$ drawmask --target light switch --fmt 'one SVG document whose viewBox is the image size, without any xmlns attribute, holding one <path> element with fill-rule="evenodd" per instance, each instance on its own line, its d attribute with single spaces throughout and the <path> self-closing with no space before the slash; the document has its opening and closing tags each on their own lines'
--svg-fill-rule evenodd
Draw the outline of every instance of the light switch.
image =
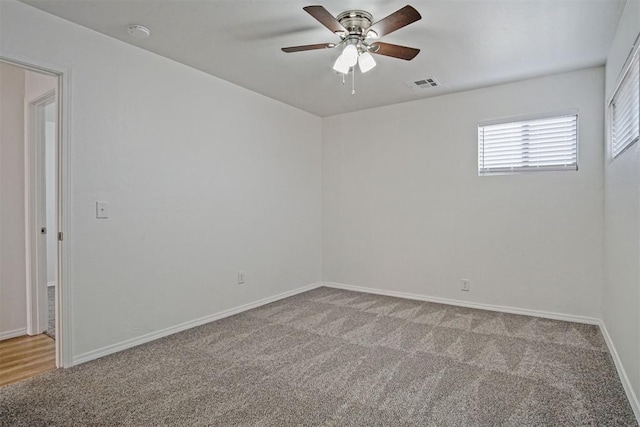
<svg viewBox="0 0 640 427">
<path fill-rule="evenodd" d="M 96 201 L 96 218 L 99 219 L 108 219 L 109 215 L 108 207 L 108 203 L 105 201 Z"/>
</svg>

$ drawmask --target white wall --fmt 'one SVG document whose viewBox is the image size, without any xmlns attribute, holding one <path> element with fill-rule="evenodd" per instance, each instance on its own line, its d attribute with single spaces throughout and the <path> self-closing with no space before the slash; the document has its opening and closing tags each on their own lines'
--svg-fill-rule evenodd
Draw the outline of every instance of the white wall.
<svg viewBox="0 0 640 427">
<path fill-rule="evenodd" d="M 635 392 L 636 396 L 640 396 L 640 144 L 636 144 L 612 161 L 609 152 L 604 159 L 605 201 L 605 279 L 603 297 L 603 318 L 616 349 Z M 640 0 L 628 0 L 608 56 L 606 68 L 606 100 L 610 100 L 627 56 L 640 30 Z"/>
<path fill-rule="evenodd" d="M 184 322 L 319 281 L 321 277 L 321 119 L 187 67 L 13 1 L 1 1 L 0 6 L 0 50 L 6 54 L 59 64 L 71 68 L 71 212 L 72 230 L 67 230 L 72 257 L 73 353 L 78 356 Z M 110 219 L 95 220 L 95 200 L 109 201 Z M 238 269 L 246 271 L 246 285 L 236 285 Z"/>
<path fill-rule="evenodd" d="M 324 277 L 325 281 L 476 302 L 584 316 L 600 316 L 602 274 L 603 71 L 601 67 L 325 118 L 323 122 L 323 205 Z M 562 110 L 569 108 L 579 108 L 579 172 L 553 172 L 477 177 L 477 122 L 486 119 Z M 462 277 L 471 280 L 471 292 L 460 291 Z"/>
<path fill-rule="evenodd" d="M 27 319 L 26 312 L 26 266 L 25 243 L 24 156 L 24 102 L 25 84 L 24 71 L 20 68 L 0 62 L 0 340 L 26 334 Z"/>
<path fill-rule="evenodd" d="M 57 85 L 57 78 L 49 75 L 38 72 L 34 72 L 29 70 L 25 70 L 25 97 L 28 101 L 32 101 L 49 92 L 56 89 Z"/>
</svg>

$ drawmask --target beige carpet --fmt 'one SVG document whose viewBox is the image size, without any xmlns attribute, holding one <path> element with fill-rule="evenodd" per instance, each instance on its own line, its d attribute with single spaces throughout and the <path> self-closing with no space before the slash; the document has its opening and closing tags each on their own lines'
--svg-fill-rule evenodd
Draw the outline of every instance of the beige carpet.
<svg viewBox="0 0 640 427">
<path fill-rule="evenodd" d="M 61 370 L 0 389 L 0 426 L 79 425 L 394 425 L 448 425 L 471 426 L 519 425 L 637 425 L 598 327 L 323 288 L 318 289 L 66 370 Z"/>
</svg>

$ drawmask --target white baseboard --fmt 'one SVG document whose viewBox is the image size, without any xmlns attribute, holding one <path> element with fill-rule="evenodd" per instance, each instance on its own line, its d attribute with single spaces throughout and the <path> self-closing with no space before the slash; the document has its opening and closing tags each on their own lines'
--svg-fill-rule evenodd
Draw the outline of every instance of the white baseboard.
<svg viewBox="0 0 640 427">
<path fill-rule="evenodd" d="M 478 309 L 538 317 L 550 319 L 574 322 L 586 324 L 600 325 L 601 320 L 596 318 L 535 310 L 472 302 L 417 294 L 351 285 L 329 282 L 324 282 L 323 286 L 341 289 L 375 294 L 409 299 L 457 306 Z"/>
<path fill-rule="evenodd" d="M 220 312 L 189 321 L 170 327 L 127 340 L 95 350 L 72 357 L 72 366 L 83 363 L 111 354 L 131 348 L 166 336 L 170 335 L 227 317 L 270 303 L 301 293 L 314 289 L 322 285 L 320 282 L 309 285 L 269 297 Z"/>
<path fill-rule="evenodd" d="M 25 335 L 27 335 L 27 327 L 8 331 L 4 332 L 0 332 L 0 341 L 9 339 Z"/>
<path fill-rule="evenodd" d="M 628 399 L 638 422 L 640 425 L 640 403 L 627 375 L 621 360 L 606 327 L 605 323 L 601 320 L 599 324 L 602 333 L 617 370 L 620 379 Z"/>
</svg>

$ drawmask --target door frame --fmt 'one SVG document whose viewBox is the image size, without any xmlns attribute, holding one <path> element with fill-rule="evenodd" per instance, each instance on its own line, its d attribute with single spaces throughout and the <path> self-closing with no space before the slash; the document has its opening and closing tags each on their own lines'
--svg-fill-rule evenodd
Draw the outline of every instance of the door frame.
<svg viewBox="0 0 640 427">
<path fill-rule="evenodd" d="M 30 268 L 27 277 L 27 334 L 36 335 L 46 331 L 48 322 L 48 291 L 46 287 L 47 279 L 47 237 L 43 238 L 39 229 L 46 225 L 46 176 L 45 172 L 46 154 L 46 146 L 44 108 L 55 102 L 57 110 L 57 89 L 53 89 L 32 100 L 26 100 L 26 109 L 25 116 L 27 140 L 27 147 L 25 154 L 26 195 L 25 199 L 27 210 L 27 231 L 26 235 L 28 252 L 27 261 Z M 57 224 L 55 230 L 46 230 L 46 234 L 57 233 Z M 55 186 L 57 190 L 58 173 L 56 169 Z M 56 140 L 56 165 L 57 161 L 58 144 Z"/>
<path fill-rule="evenodd" d="M 73 285 L 72 276 L 72 255 L 71 251 L 73 235 L 71 217 L 71 166 L 70 162 L 71 150 L 71 68 L 66 66 L 24 56 L 13 52 L 5 51 L 0 48 L 0 61 L 34 71 L 57 77 L 58 81 L 57 102 L 57 127 L 56 131 L 57 155 L 57 212 L 58 230 L 60 234 L 58 241 L 58 256 L 56 310 L 56 367 L 66 367 L 73 366 L 72 339 L 72 289 Z M 27 260 L 30 256 L 30 243 L 27 237 Z M 31 266 L 27 265 L 27 274 L 29 278 Z M 28 162 L 28 154 L 25 150 L 25 162 Z M 29 226 L 27 209 L 27 234 Z M 28 171 L 24 178 L 28 179 Z"/>
</svg>

